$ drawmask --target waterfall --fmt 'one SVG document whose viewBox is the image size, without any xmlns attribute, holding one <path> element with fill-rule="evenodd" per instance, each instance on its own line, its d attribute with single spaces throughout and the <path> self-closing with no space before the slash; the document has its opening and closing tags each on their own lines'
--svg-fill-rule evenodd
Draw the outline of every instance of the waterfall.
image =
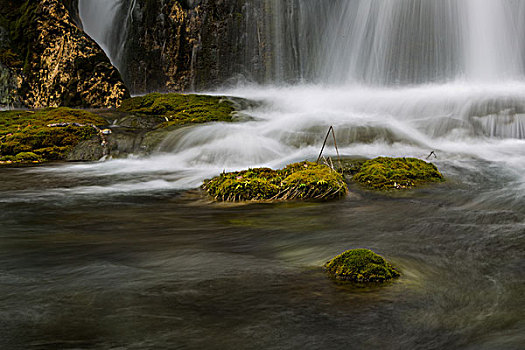
<svg viewBox="0 0 525 350">
<path fill-rule="evenodd" d="M 285 5 L 294 9 L 292 17 L 287 11 L 272 12 L 272 25 L 278 36 L 272 37 L 274 75 L 286 78 L 287 72 L 282 72 L 283 63 L 296 62 L 301 78 L 307 78 L 312 81 L 331 84 L 362 83 L 373 85 L 412 84 L 449 81 L 458 79 L 475 80 L 495 80 L 507 78 L 521 78 L 523 74 L 523 44 L 520 39 L 523 32 L 518 23 L 523 10 L 521 2 L 512 0 L 443 0 L 435 1 L 413 0 L 356 0 L 352 1 L 336 0 L 328 2 L 311 0 L 283 0 L 278 2 L 281 7 Z M 295 48 L 288 38 L 301 35 L 297 41 L 303 47 Z M 294 23 L 295 26 L 282 27 L 283 22 Z"/>
<path fill-rule="evenodd" d="M 522 36 L 518 23 L 523 22 L 523 18 L 515 14 L 521 15 L 521 1 L 467 0 L 465 10 L 469 17 L 465 31 L 467 44 L 464 49 L 465 64 L 467 76 L 473 80 L 496 80 L 511 77 L 519 77 L 523 75 Z"/>
<path fill-rule="evenodd" d="M 129 19 L 135 6 L 135 0 L 79 0 L 79 12 L 83 23 L 83 27 L 87 34 L 91 36 L 102 48 L 106 53 L 114 65 L 120 70 L 122 67 L 124 59 L 124 49 L 126 42 L 128 25 L 130 25 Z"/>
<path fill-rule="evenodd" d="M 451 81 L 459 79 L 485 81 L 511 78 L 515 79 L 523 77 L 525 46 L 520 38 L 525 29 L 521 24 L 525 15 L 525 7 L 520 0 L 340 0 L 247 0 L 243 6 L 245 31 L 232 40 L 242 42 L 245 54 L 222 61 L 220 66 L 231 75 L 241 74 L 256 82 L 270 84 L 306 82 L 333 84 L 362 83 L 370 85 L 414 84 Z M 132 25 L 135 0 L 80 0 L 80 12 L 85 29 L 105 50 L 118 68 L 122 67 L 128 25 Z"/>
</svg>

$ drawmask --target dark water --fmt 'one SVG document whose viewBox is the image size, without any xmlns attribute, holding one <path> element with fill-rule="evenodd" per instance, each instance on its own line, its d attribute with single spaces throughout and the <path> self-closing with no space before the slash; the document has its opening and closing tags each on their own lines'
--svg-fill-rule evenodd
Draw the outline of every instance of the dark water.
<svg viewBox="0 0 525 350">
<path fill-rule="evenodd" d="M 33 168 L 0 169 L 0 348 L 5 349 L 380 349 L 520 349 L 525 347 L 525 238 L 525 200 L 515 190 L 513 176 L 503 176 L 497 165 L 480 162 L 459 169 L 452 163 L 440 164 L 450 179 L 446 184 L 392 197 L 355 192 L 345 200 L 331 203 L 219 205 L 206 202 L 197 191 L 159 190 L 94 192 L 78 190 L 120 182 L 119 177 L 67 177 Z M 402 270 L 403 276 L 393 283 L 376 288 L 360 288 L 337 285 L 326 277 L 321 264 L 345 249 L 367 247 L 387 257 Z"/>
</svg>

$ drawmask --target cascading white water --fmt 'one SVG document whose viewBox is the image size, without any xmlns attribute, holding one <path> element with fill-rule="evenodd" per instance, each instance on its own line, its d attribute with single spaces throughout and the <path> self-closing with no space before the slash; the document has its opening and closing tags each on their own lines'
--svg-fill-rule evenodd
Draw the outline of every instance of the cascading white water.
<svg viewBox="0 0 525 350">
<path fill-rule="evenodd" d="M 521 78 L 523 74 L 523 60 L 522 51 L 523 45 L 522 38 L 524 33 L 520 31 L 518 23 L 523 21 L 521 9 L 518 1 L 466 0 L 464 4 L 469 17 L 467 23 L 465 43 L 465 68 L 467 76 L 472 80 L 490 80 L 494 81 L 511 78 Z"/>
<path fill-rule="evenodd" d="M 499 80 L 503 78 L 515 79 L 522 76 L 524 59 L 522 52 L 525 46 L 521 39 L 523 33 L 518 24 L 523 10 L 519 2 L 511 0 L 447 0 L 433 1 L 411 0 L 366 0 L 325 2 L 312 0 L 298 1 L 280 1 L 294 6 L 298 25 L 287 29 L 294 31 L 304 32 L 307 27 L 314 25 L 317 31 L 305 39 L 309 44 L 289 52 L 286 60 L 299 60 L 303 73 L 309 73 L 310 81 L 328 84 L 342 84 L 358 82 L 375 85 L 410 84 L 450 81 L 460 78 L 470 80 Z M 284 40 L 292 35 L 282 30 L 277 30 L 281 35 L 273 39 L 275 48 L 284 47 Z M 282 14 L 274 16 L 274 26 L 281 27 Z M 313 13 L 318 17 L 314 22 L 308 16 Z M 286 54 L 286 50 L 276 50 L 281 54 Z M 318 7 L 322 2 L 323 10 Z M 281 67 L 278 61 L 276 67 Z"/>
<path fill-rule="evenodd" d="M 123 52 L 127 34 L 127 19 L 133 10 L 135 4 L 135 0 L 79 0 L 79 12 L 83 25 L 84 30 L 101 46 L 115 66 L 120 69 L 122 64 Z"/>
<path fill-rule="evenodd" d="M 425 157 L 433 149 L 444 159 L 466 167 L 472 159 L 479 158 L 502 165 L 503 170 L 516 176 L 516 187 L 525 199 L 525 121 L 524 41 L 525 4 L 520 0 L 332 0 L 264 0 L 246 2 L 247 38 L 257 45 L 264 41 L 266 51 L 266 73 L 263 80 L 273 86 L 256 86 L 219 92 L 264 101 L 264 106 L 248 111 L 255 119 L 245 123 L 203 125 L 176 132 L 161 145 L 159 155 L 144 159 L 131 159 L 71 167 L 89 175 L 161 173 L 171 172 L 164 186 L 179 188 L 194 187 L 204 178 L 222 171 L 260 165 L 281 166 L 292 161 L 316 157 L 328 125 L 335 125 L 339 145 L 343 154 L 370 156 L 384 155 Z M 279 87 L 281 82 L 296 81 L 296 86 Z M 267 14 L 265 18 L 256 18 L 260 11 Z"/>
</svg>

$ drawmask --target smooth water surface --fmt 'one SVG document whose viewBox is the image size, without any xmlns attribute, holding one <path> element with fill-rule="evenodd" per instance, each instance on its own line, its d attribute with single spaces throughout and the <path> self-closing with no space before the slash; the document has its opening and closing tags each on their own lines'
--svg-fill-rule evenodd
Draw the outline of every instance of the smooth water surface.
<svg viewBox="0 0 525 350">
<path fill-rule="evenodd" d="M 6 349 L 91 348 L 144 348 L 276 349 L 280 348 L 393 349 L 519 349 L 525 340 L 523 335 L 525 203 L 522 196 L 513 202 L 499 198 L 512 189 L 512 178 L 502 175 L 499 165 L 472 161 L 470 171 L 447 162 L 439 163 L 449 178 L 448 183 L 393 198 L 356 191 L 344 201 L 328 203 L 224 205 L 210 204 L 196 191 L 184 192 L 171 189 L 83 193 L 79 188 L 99 185 L 99 179 L 76 179 L 56 173 L 40 172 L 38 168 L 1 169 L 0 232 L 0 323 L 2 330 L 1 347 Z M 389 257 L 404 273 L 396 282 L 376 288 L 355 288 L 336 285 L 324 274 L 321 265 L 342 250 L 365 246 Z"/>
</svg>

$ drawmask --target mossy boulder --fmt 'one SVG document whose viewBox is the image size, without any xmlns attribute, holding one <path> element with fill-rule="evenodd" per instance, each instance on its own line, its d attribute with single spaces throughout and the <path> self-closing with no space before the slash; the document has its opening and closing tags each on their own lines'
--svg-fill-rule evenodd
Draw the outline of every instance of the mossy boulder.
<svg viewBox="0 0 525 350">
<path fill-rule="evenodd" d="M 93 126 L 102 126 L 107 125 L 107 120 L 87 111 L 61 107 L 63 108 L 51 108 L 34 111 L 23 110 L 15 111 L 0 111 L 0 162 L 18 163 L 37 162 L 64 159 L 69 151 L 82 141 L 92 138 L 98 134 L 98 130 Z M 60 124 L 63 126 L 50 126 L 54 124 Z"/>
<path fill-rule="evenodd" d="M 232 202 L 241 201 L 288 200 L 329 200 L 343 198 L 348 192 L 348 188 L 341 174 L 327 166 L 309 162 L 294 163 L 281 170 L 274 170 L 267 168 L 250 169 L 238 172 L 224 173 L 210 180 L 205 180 L 202 188 L 213 198 L 218 201 L 228 201 Z"/>
<path fill-rule="evenodd" d="M 364 162 L 360 167 L 359 171 L 354 175 L 353 179 L 365 187 L 377 190 L 409 189 L 422 184 L 438 182 L 444 181 L 443 175 L 439 171 L 435 165 L 416 158 L 397 158 L 380 157 Z"/>
<path fill-rule="evenodd" d="M 378 282 L 380 283 L 388 281 L 400 276 L 399 272 L 381 256 L 368 249 L 353 249 L 345 252 L 337 256 L 325 264 L 326 269 L 329 275 L 336 280 L 341 281 L 360 283 Z"/>
<path fill-rule="evenodd" d="M 233 102 L 224 97 L 204 95 L 169 93 L 170 94 L 152 93 L 147 95 L 132 98 L 124 101 L 118 110 L 125 113 L 137 115 L 145 117 L 156 116 L 163 117 L 164 121 L 159 127 L 182 126 L 192 124 L 221 121 L 226 122 L 231 122 L 235 111 L 235 107 Z"/>
</svg>

